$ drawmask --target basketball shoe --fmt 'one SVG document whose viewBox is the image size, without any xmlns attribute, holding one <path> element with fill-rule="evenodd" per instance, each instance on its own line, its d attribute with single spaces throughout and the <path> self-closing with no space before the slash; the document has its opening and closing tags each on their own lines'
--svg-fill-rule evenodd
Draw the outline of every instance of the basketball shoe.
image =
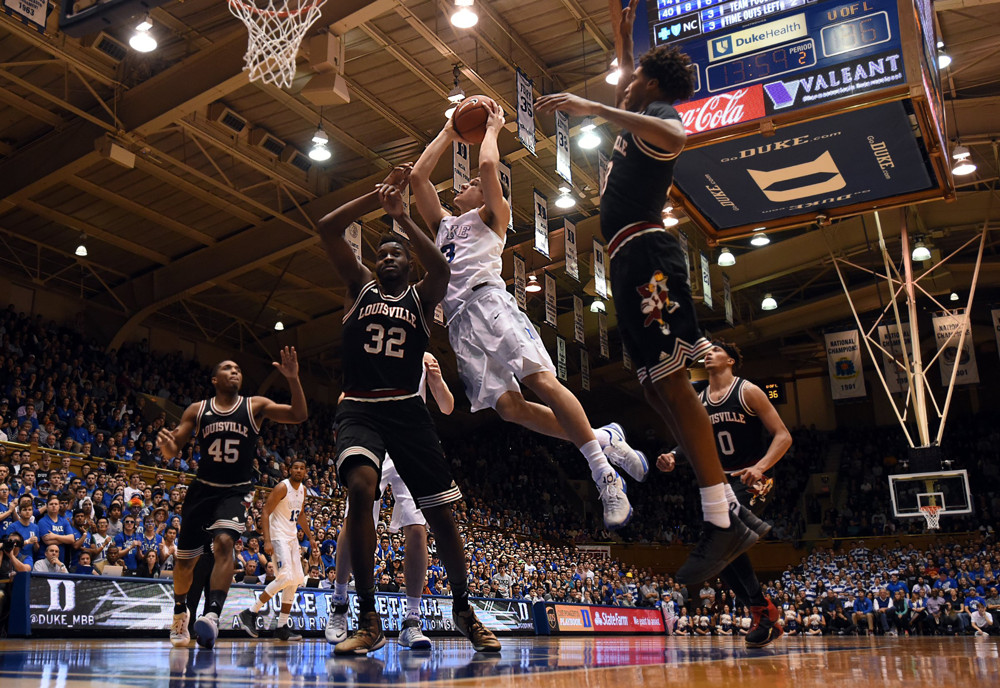
<svg viewBox="0 0 1000 688">
<path fill-rule="evenodd" d="M 476 616 L 474 610 L 470 608 L 463 612 L 453 611 L 452 618 L 457 630 L 471 642 L 476 652 L 500 652 L 501 644 L 493 633 L 486 628 Z"/>
<path fill-rule="evenodd" d="M 274 632 L 274 638 L 283 641 L 300 641 L 304 638 L 301 634 L 294 633 L 288 625 L 278 626 Z"/>
<path fill-rule="evenodd" d="M 335 606 L 333 611 L 328 617 L 325 632 L 325 636 L 328 643 L 335 645 L 342 642 L 348 638 L 348 621 L 347 614 L 348 608 L 346 603 L 344 604 Z"/>
<path fill-rule="evenodd" d="M 707 521 L 703 524 L 702 537 L 690 554 L 687 560 L 676 573 L 675 579 L 684 585 L 697 584 L 714 578 L 732 561 L 755 544 L 760 537 L 746 525 L 730 510 L 730 526 L 722 529 Z"/>
<path fill-rule="evenodd" d="M 398 640 L 400 646 L 415 650 L 427 650 L 431 648 L 431 641 L 422 632 L 420 618 L 406 618 L 403 623 L 403 627 L 399 635 Z"/>
<path fill-rule="evenodd" d="M 631 519 L 633 511 L 626 494 L 626 486 L 623 480 L 616 471 L 612 470 L 603 476 L 597 484 L 599 496 L 603 504 L 605 526 L 609 529 L 618 529 L 624 527 Z"/>
<path fill-rule="evenodd" d="M 649 470 L 649 465 L 644 453 L 633 449 L 627 444 L 624 432 L 621 426 L 616 423 L 611 423 L 598 430 L 607 432 L 611 439 L 609 444 L 602 449 L 609 463 L 623 470 L 633 479 L 639 482 L 644 482 L 648 476 Z"/>
<path fill-rule="evenodd" d="M 769 598 L 765 606 L 751 606 L 752 625 L 745 639 L 746 647 L 751 648 L 761 648 L 777 640 L 783 633 L 783 629 L 776 622 L 779 615 L 777 609 Z"/>
<path fill-rule="evenodd" d="M 205 649 L 212 649 L 218 637 L 218 618 L 217 614 L 210 612 L 200 617 L 196 620 L 194 629 L 197 636 L 197 643 Z"/>
<path fill-rule="evenodd" d="M 740 520 L 751 530 L 757 534 L 759 538 L 763 538 L 772 530 L 772 525 L 768 522 L 758 517 L 749 509 L 738 503 L 731 506 L 731 513 L 735 513 Z"/>
<path fill-rule="evenodd" d="M 363 655 L 381 648 L 386 644 L 386 639 L 382 629 L 381 618 L 377 612 L 373 611 L 364 613 L 360 620 L 358 629 L 345 640 L 337 644 L 334 649 L 335 654 Z"/>
<path fill-rule="evenodd" d="M 191 637 L 188 627 L 190 613 L 186 610 L 181 614 L 174 614 L 170 634 L 170 641 L 173 647 L 187 647 L 190 645 Z"/>
<path fill-rule="evenodd" d="M 259 633 L 257 623 L 260 615 L 249 609 L 245 609 L 237 615 L 237 619 L 240 625 L 247 634 L 253 638 L 258 638 Z"/>
</svg>

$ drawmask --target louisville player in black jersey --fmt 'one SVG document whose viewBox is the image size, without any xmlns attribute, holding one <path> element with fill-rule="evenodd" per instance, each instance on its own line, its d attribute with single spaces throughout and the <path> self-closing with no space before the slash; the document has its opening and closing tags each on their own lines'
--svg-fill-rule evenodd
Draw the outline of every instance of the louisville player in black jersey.
<svg viewBox="0 0 1000 688">
<path fill-rule="evenodd" d="M 307 403 L 298 375 L 299 367 L 295 348 L 286 347 L 280 351 L 281 362 L 273 364 L 289 383 L 292 404 L 279 404 L 263 396 L 245 397 L 239 394 L 243 379 L 241 367 L 232 360 L 224 360 L 213 368 L 211 381 L 215 389 L 215 397 L 188 406 L 175 430 L 161 429 L 156 441 L 166 460 L 176 456 L 193 436 L 198 445 L 201 458 L 196 476 L 185 497 L 175 559 L 174 582 L 175 609 L 170 639 L 173 646 L 187 646 L 190 642 L 186 601 L 196 563 L 205 552 L 206 532 L 211 534 L 215 561 L 207 591 L 208 611 L 196 620 L 194 627 L 199 645 L 212 648 L 218 636 L 218 620 L 233 577 L 233 543 L 245 531 L 246 505 L 252 494 L 252 471 L 260 425 L 266 419 L 285 424 L 300 424 L 308 418 Z"/>
<path fill-rule="evenodd" d="M 693 93 L 694 76 L 689 57 L 668 46 L 659 46 L 642 55 L 634 71 L 632 30 L 639 0 L 632 0 L 621 12 L 616 41 L 620 74 L 615 108 L 564 93 L 540 97 L 535 105 L 540 112 L 564 111 L 572 115 L 601 117 L 623 128 L 615 143 L 600 203 L 601 231 L 607 242 L 619 330 L 625 347 L 636 362 L 638 376 L 646 398 L 664 420 L 674 438 L 685 448 L 699 484 L 704 523 L 702 538 L 675 576 L 682 583 L 696 583 L 713 578 L 729 563 L 753 545 L 759 537 L 738 517 L 730 514 L 725 491 L 726 482 L 715 447 L 708 417 L 689 384 L 686 367 L 706 353 L 711 345 L 698 326 L 685 260 L 677 238 L 664 229 L 661 216 L 672 180 L 674 162 L 686 143 L 686 132 L 672 103 L 688 99 Z"/>
<path fill-rule="evenodd" d="M 451 511 L 451 504 L 462 499 L 426 406 L 418 391 L 434 308 L 445 295 L 450 275 L 447 260 L 404 211 L 400 189 L 407 185 L 410 165 L 396 168 L 374 191 L 345 204 L 319 222 L 318 229 L 328 254 L 347 289 L 342 335 L 344 398 L 337 408 L 337 468 L 339 480 L 346 486 L 351 507 L 345 522 L 359 603 L 359 629 L 334 647 L 335 654 L 366 654 L 385 645 L 380 614 L 376 611 L 374 571 L 375 529 L 370 515 L 379 485 L 382 459 L 388 453 L 435 536 L 453 589 L 453 622 L 478 651 L 498 652 L 501 647 L 495 636 L 480 623 L 469 604 L 464 546 Z M 427 275 L 414 285 L 410 285 L 411 261 L 409 250 L 401 237 L 390 233 L 382 238 L 377 252 L 375 275 L 357 260 L 343 233 L 350 223 L 380 206 L 403 227 Z M 334 612 L 344 614 L 347 605 L 340 605 Z"/>
<path fill-rule="evenodd" d="M 759 536 L 764 536 L 772 528 L 751 511 L 752 506 L 761 514 L 772 481 L 766 474 L 786 453 L 792 442 L 791 435 L 765 393 L 750 381 L 734 375 L 733 370 L 742 364 L 742 354 L 735 344 L 716 340 L 705 356 L 705 366 L 709 374 L 709 381 L 695 383 L 695 389 L 709 416 L 723 468 L 731 480 L 726 492 L 733 511 L 752 526 Z M 747 647 L 762 647 L 776 640 L 783 633 L 777 624 L 778 611 L 764 595 L 748 556 L 745 552 L 731 562 L 721 573 L 722 581 L 736 592 L 738 605 L 751 607 L 752 625 L 746 637 Z M 657 466 L 664 471 L 673 470 L 676 456 L 683 452 L 679 447 L 657 458 Z M 771 435 L 771 442 L 765 448 L 764 431 Z"/>
</svg>

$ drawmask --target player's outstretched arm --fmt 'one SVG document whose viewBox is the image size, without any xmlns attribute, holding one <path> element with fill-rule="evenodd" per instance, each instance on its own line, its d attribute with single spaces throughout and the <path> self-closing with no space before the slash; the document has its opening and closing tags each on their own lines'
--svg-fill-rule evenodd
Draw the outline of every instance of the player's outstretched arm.
<svg viewBox="0 0 1000 688">
<path fill-rule="evenodd" d="M 444 127 L 434 140 L 426 147 L 414 165 L 410 180 L 418 211 L 433 235 L 436 233 L 441 221 L 448 214 L 441 204 L 436 190 L 431 182 L 430 177 L 438 161 L 445 152 L 451 149 L 453 143 L 458 137 L 449 118 Z"/>
<path fill-rule="evenodd" d="M 172 431 L 162 427 L 157 435 L 156 443 L 166 461 L 177 456 L 179 452 L 190 440 L 195 429 L 197 418 L 198 403 L 193 403 L 188 406 L 183 413 L 179 425 Z"/>
<path fill-rule="evenodd" d="M 616 107 L 624 109 L 626 88 L 631 81 L 634 68 L 634 56 L 633 29 L 636 11 L 639 0 L 631 0 L 627 7 L 622 8 L 616 31 L 616 43 L 619 77 L 616 87 Z"/>
<path fill-rule="evenodd" d="M 441 412 L 446 415 L 450 415 L 454 411 L 455 401 L 453 395 L 442 375 L 438 361 L 431 353 L 425 351 L 423 360 L 427 375 L 427 385 Z"/>
<path fill-rule="evenodd" d="M 743 388 L 744 398 L 750 408 L 761 420 L 765 428 L 772 437 L 771 442 L 766 453 L 755 465 L 735 473 L 745 484 L 751 485 L 763 479 L 763 474 L 777 463 L 784 455 L 792 444 L 791 436 L 776 410 L 764 392 L 757 386 L 751 383 L 746 383 Z"/>
<path fill-rule="evenodd" d="M 291 394 L 291 404 L 279 404 L 266 397 L 257 396 L 252 399 L 252 408 L 255 418 L 266 419 L 285 424 L 300 424 L 308 418 L 308 410 L 306 398 L 299 377 L 299 365 L 295 348 L 286 346 L 280 352 L 281 361 L 271 363 L 287 380 Z"/>
<path fill-rule="evenodd" d="M 450 268 L 446 259 L 431 240 L 404 211 L 400 192 L 396 187 L 389 185 L 382 185 L 379 190 L 379 197 L 383 208 L 391 217 L 402 225 L 410 241 L 414 252 L 427 272 L 425 276 L 416 286 L 425 310 L 425 317 L 432 319 L 434 307 L 444 298 L 450 276 Z"/>
<path fill-rule="evenodd" d="M 502 237 L 506 236 L 510 212 L 510 208 L 505 198 L 499 176 L 500 157 L 497 139 L 505 124 L 505 118 L 499 105 L 491 103 L 486 132 L 479 153 L 479 173 L 485 204 L 489 217 L 484 219 L 490 228 Z"/>
</svg>

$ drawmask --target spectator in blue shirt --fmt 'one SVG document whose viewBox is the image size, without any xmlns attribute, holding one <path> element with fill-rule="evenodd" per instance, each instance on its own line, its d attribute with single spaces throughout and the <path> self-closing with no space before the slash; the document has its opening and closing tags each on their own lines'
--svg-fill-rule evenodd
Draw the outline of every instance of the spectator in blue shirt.
<svg viewBox="0 0 1000 688">
<path fill-rule="evenodd" d="M 852 620 L 859 630 L 859 634 L 865 627 L 862 622 L 866 622 L 869 635 L 874 635 L 874 626 L 873 603 L 863 591 L 854 594 Z"/>
<path fill-rule="evenodd" d="M 939 572 L 938 577 L 933 584 L 933 588 L 947 590 L 957 588 L 957 582 L 954 578 L 950 576 L 946 570 L 942 569 Z"/>
<path fill-rule="evenodd" d="M 115 543 L 126 568 L 133 571 L 138 567 L 137 551 L 141 546 L 141 536 L 136 533 L 136 517 L 132 515 L 128 515 L 123 518 L 123 531 L 115 537 Z"/>
<path fill-rule="evenodd" d="M 46 507 L 46 512 L 38 521 L 39 534 L 42 544 L 46 546 L 54 544 L 60 546 L 60 559 L 64 564 L 70 560 L 70 554 L 77 539 L 71 525 L 67 519 L 59 514 L 61 502 L 60 498 L 54 495 L 49 498 Z"/>
<path fill-rule="evenodd" d="M 890 572 L 890 582 L 886 585 L 891 597 L 895 597 L 895 593 L 901 589 L 907 597 L 910 593 L 908 583 L 900 580 L 898 573 L 894 572 Z"/>
<path fill-rule="evenodd" d="M 73 511 L 73 520 L 71 526 L 71 531 L 75 538 L 73 548 L 70 553 L 70 561 L 65 562 L 70 570 L 78 564 L 82 553 L 88 553 L 84 551 L 91 547 L 92 541 L 92 535 L 89 531 L 86 512 L 82 509 L 78 508 Z"/>
<path fill-rule="evenodd" d="M 19 535 L 24 544 L 18 559 L 29 566 L 33 566 L 40 540 L 38 525 L 32 522 L 32 506 L 26 499 L 19 502 L 18 520 L 12 524 L 8 530 L 8 536 L 12 533 Z"/>
<path fill-rule="evenodd" d="M 25 494 L 29 494 L 34 497 L 37 497 L 39 493 L 35 482 L 36 473 L 32 468 L 27 468 L 21 471 L 20 477 L 21 486 L 16 495 L 19 497 Z"/>
<path fill-rule="evenodd" d="M 155 551 L 159 555 L 161 544 L 163 540 L 162 536 L 156 533 L 156 524 L 155 519 L 151 516 L 147 516 L 144 521 L 144 531 L 141 537 L 140 544 L 141 556 L 145 556 L 148 551 Z"/>
</svg>

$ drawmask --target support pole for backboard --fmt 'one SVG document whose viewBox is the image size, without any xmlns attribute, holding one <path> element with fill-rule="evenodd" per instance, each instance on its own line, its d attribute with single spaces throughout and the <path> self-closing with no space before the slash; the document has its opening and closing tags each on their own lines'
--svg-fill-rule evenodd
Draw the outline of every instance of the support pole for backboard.
<svg viewBox="0 0 1000 688">
<path fill-rule="evenodd" d="M 911 256 L 905 209 L 899 209 L 901 231 L 902 253 L 904 272 L 904 286 L 906 294 L 911 343 L 913 351 L 913 363 L 912 374 L 906 359 L 906 349 L 895 299 L 893 301 L 897 328 L 906 366 L 908 382 L 913 393 L 914 414 L 921 446 L 925 447 L 930 445 L 930 435 L 927 414 L 923 371 L 918 324 Z M 887 263 L 888 259 L 884 243 L 878 210 L 875 215 L 880 240 Z M 877 361 L 872 361 L 877 365 Z"/>
</svg>

